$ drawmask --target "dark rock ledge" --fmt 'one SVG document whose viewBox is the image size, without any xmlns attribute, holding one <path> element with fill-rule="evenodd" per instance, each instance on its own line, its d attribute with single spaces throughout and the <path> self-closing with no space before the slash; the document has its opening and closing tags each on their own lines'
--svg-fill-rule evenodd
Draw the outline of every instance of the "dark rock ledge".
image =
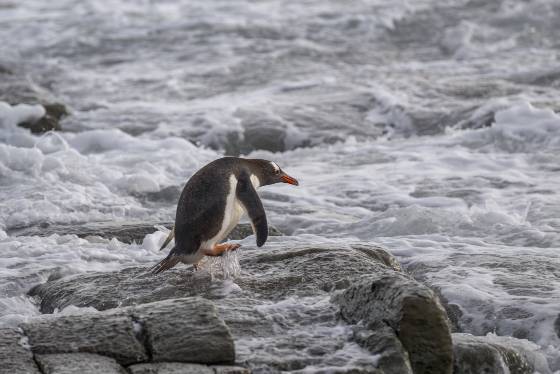
<svg viewBox="0 0 560 374">
<path fill-rule="evenodd" d="M 34 121 L 28 121 L 20 123 L 17 125 L 23 128 L 29 129 L 32 133 L 36 134 L 40 134 L 49 131 L 61 131 L 62 129 L 60 124 L 61 120 L 69 114 L 66 107 L 60 103 L 44 103 L 42 104 L 45 109 L 45 115 L 42 117 Z"/>
<path fill-rule="evenodd" d="M 489 338 L 451 333 L 446 313 L 435 293 L 403 272 L 395 258 L 381 248 L 371 245 L 305 245 L 271 240 L 265 249 L 245 248 L 240 255 L 242 272 L 235 282 L 216 280 L 206 271 L 193 272 L 184 266 L 156 276 L 147 273 L 145 268 L 135 267 L 109 273 L 91 272 L 49 281 L 34 288 L 32 294 L 38 299 L 42 311 L 48 313 L 71 305 L 93 307 L 104 312 L 39 317 L 21 325 L 19 329 L 0 329 L 0 373 L 163 373 L 258 373 L 297 372 L 315 366 L 318 373 L 436 374 L 497 372 L 532 373 L 536 367 L 534 352 L 525 352 L 522 346 Z M 347 344 L 357 344 L 369 358 L 352 364 L 331 359 Z M 341 319 L 349 325 L 348 335 L 329 335 L 322 332 L 340 328 Z"/>
<path fill-rule="evenodd" d="M 92 236 L 97 236 L 108 239 L 115 238 L 124 243 L 141 242 L 145 236 L 156 231 L 155 226 L 162 226 L 171 229 L 174 223 L 165 221 L 165 222 L 148 223 L 144 222 L 125 222 L 118 224 L 111 222 L 98 222 L 70 225 L 63 225 L 46 223 L 38 225 L 14 228 L 8 230 L 8 234 L 12 236 L 49 236 L 54 234 L 63 235 L 76 235 L 81 238 L 86 238 Z M 228 240 L 240 240 L 253 234 L 252 229 L 250 224 L 239 224 L 230 234 Z M 278 229 L 273 226 L 269 226 L 269 236 L 281 236 L 282 234 Z"/>
<path fill-rule="evenodd" d="M 396 366 L 393 372 L 434 373 L 446 373 L 451 372 L 452 360 L 452 341 L 447 316 L 437 297 L 428 287 L 422 285 L 403 273 L 384 272 L 367 276 L 356 282 L 341 294 L 335 297 L 335 301 L 340 305 L 342 317 L 352 323 L 362 322 L 369 330 L 394 331 L 399 340 L 395 342 L 395 350 L 408 353 L 409 362 L 404 361 L 397 364 L 397 359 L 385 356 L 380 359 L 381 363 L 389 359 L 388 364 L 392 367 Z M 374 350 L 380 348 L 377 339 L 362 338 L 364 344 Z"/>
</svg>

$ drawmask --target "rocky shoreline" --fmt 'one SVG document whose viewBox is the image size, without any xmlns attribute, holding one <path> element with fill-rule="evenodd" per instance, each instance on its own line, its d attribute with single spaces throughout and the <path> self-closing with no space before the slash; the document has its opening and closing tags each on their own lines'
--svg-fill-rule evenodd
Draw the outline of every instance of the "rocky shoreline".
<svg viewBox="0 0 560 374">
<path fill-rule="evenodd" d="M 16 328 L 0 329 L 0 360 L 5 363 L 0 371 L 8 373 L 80 373 L 87 372 L 120 373 L 236 373 L 305 372 L 309 368 L 319 373 L 483 373 L 532 373 L 536 370 L 546 373 L 546 360 L 539 354 L 526 349 L 515 338 L 477 337 L 462 333 L 452 333 L 447 312 L 436 293 L 404 272 L 396 258 L 380 247 L 368 244 L 307 244 L 272 238 L 264 250 L 245 246 L 238 255 L 241 272 L 233 279 L 222 279 L 220 271 L 194 271 L 184 266 L 156 276 L 148 273 L 145 267 L 133 267 L 114 272 L 90 272 L 59 278 L 54 277 L 30 290 L 44 316 L 34 318 Z M 143 230 L 135 227 L 131 230 L 122 229 L 130 239 Z M 237 238 L 247 234 L 247 227 L 242 226 L 232 235 Z M 54 313 L 69 307 L 76 308 L 76 314 Z M 236 257 L 223 260 L 237 262 Z"/>
</svg>

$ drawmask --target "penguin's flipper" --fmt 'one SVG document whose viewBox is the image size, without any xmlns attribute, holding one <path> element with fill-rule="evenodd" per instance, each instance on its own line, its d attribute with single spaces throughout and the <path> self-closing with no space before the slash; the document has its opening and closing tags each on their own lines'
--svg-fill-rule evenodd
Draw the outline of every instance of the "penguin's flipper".
<svg viewBox="0 0 560 374">
<path fill-rule="evenodd" d="M 268 231 L 267 220 L 263 205 L 247 173 L 243 173 L 239 176 L 236 191 L 236 196 L 246 209 L 252 224 L 253 230 L 256 236 L 256 242 L 258 247 L 260 247 L 266 242 L 268 235 Z"/>
<path fill-rule="evenodd" d="M 170 232 L 162 245 L 159 250 L 161 250 L 160 251 L 164 249 L 174 237 L 175 232 L 174 231 L 174 226 L 173 226 Z"/>
</svg>

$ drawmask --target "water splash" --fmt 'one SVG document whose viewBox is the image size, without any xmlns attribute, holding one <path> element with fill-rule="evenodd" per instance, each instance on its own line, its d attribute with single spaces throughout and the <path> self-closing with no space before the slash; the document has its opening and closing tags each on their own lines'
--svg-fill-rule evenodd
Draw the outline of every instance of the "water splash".
<svg viewBox="0 0 560 374">
<path fill-rule="evenodd" d="M 221 257 L 206 257 L 201 261 L 200 266 L 202 269 L 206 269 L 211 275 L 213 280 L 216 278 L 225 280 L 234 279 L 240 276 L 241 272 L 241 268 L 239 260 L 240 249 L 232 251 L 226 251 Z"/>
</svg>

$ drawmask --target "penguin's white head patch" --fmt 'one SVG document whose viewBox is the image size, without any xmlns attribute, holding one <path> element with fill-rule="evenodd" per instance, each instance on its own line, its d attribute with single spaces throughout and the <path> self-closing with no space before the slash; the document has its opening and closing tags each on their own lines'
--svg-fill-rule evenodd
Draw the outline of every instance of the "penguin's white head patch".
<svg viewBox="0 0 560 374">
<path fill-rule="evenodd" d="M 275 171 L 279 171 L 280 169 L 278 165 L 274 162 L 271 161 L 270 163 L 274 169 Z"/>
</svg>

